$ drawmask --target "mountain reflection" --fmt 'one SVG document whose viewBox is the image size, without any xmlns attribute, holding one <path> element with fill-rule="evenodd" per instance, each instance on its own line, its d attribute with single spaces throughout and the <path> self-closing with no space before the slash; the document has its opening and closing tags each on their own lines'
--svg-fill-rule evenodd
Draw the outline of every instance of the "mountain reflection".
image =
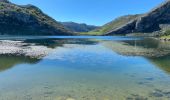
<svg viewBox="0 0 170 100">
<path fill-rule="evenodd" d="M 93 41 L 89 39 L 25 39 L 27 40 L 23 40 L 23 42 L 29 44 L 29 45 L 31 44 L 37 46 L 45 46 L 49 48 L 55 49 L 55 48 L 64 46 L 64 44 L 74 44 L 89 45 L 93 45 L 97 43 L 96 41 Z M 32 58 L 27 56 L 23 56 L 22 54 L 22 56 L 10 54 L 6 55 L 0 55 L 0 71 L 4 71 L 13 67 L 18 64 L 22 64 L 26 63 L 31 64 L 35 64 L 39 62 L 40 60 L 41 62 L 42 57 L 41 59 L 37 58 Z M 25 47 L 27 46 L 26 44 Z"/>
<path fill-rule="evenodd" d="M 167 55 L 167 56 L 156 58 L 150 58 L 149 61 L 157 66 L 161 69 L 168 73 L 169 75 L 170 73 L 170 55 Z"/>
<path fill-rule="evenodd" d="M 70 39 L 68 38 L 62 39 L 52 38 L 46 39 L 26 39 L 22 41 L 25 43 L 32 44 L 38 46 L 45 46 L 49 48 L 56 49 L 58 48 L 56 47 L 62 47 L 66 44 L 70 44 L 89 45 L 94 45 L 99 44 L 105 47 L 106 48 L 113 50 L 112 51 L 117 53 L 121 55 L 128 56 L 140 56 L 144 57 L 157 66 L 161 69 L 169 73 L 170 73 L 170 60 L 169 62 L 170 56 L 166 56 L 170 54 L 170 42 L 161 42 L 157 40 L 149 38 L 145 38 L 140 40 L 127 40 L 117 41 L 113 40 L 113 41 L 108 40 L 90 39 L 78 39 L 74 38 Z M 43 58 L 39 59 L 24 56 L 6 55 L 0 55 L 0 71 L 4 71 L 13 67 L 18 64 L 25 64 L 23 63 L 35 64 L 39 62 Z"/>
<path fill-rule="evenodd" d="M 49 38 L 51 39 L 28 39 L 23 42 L 28 43 L 33 43 L 37 45 L 41 45 L 46 46 L 49 48 L 54 48 L 63 46 L 65 44 L 74 44 L 89 45 L 93 45 L 97 43 L 98 42 L 91 39 L 75 39 L 77 38 L 69 39 L 59 39 L 53 38 L 55 39 Z"/>
<path fill-rule="evenodd" d="M 143 38 L 145 39 L 137 40 L 133 40 L 127 41 L 129 40 L 123 41 L 108 41 L 103 42 L 103 45 L 108 48 L 117 53 L 121 55 L 128 56 L 138 56 L 143 57 L 147 59 L 148 59 L 148 61 L 157 66 L 162 70 L 169 73 L 170 75 L 170 42 L 162 42 L 158 40 L 150 38 Z"/>
<path fill-rule="evenodd" d="M 32 58 L 21 56 L 14 56 L 4 55 L 0 55 L 0 71 L 4 71 L 13 67 L 18 64 L 29 63 L 30 64 L 34 64 L 38 62 L 40 60 L 33 58 Z"/>
</svg>

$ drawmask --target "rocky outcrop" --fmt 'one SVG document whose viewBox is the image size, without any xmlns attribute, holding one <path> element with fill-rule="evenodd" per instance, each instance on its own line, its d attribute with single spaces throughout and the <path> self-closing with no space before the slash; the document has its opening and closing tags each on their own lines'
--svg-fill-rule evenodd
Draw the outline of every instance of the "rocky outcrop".
<svg viewBox="0 0 170 100">
<path fill-rule="evenodd" d="M 118 29 L 123 26 L 126 27 L 127 27 L 126 24 L 130 23 L 139 16 L 141 15 L 139 14 L 135 14 L 137 15 L 128 15 L 122 16 L 118 18 L 117 18 L 114 20 L 100 27 L 85 34 L 86 36 L 86 34 L 93 35 L 108 35 L 106 34 L 112 32 L 117 29 Z M 120 34 L 121 32 L 122 31 L 126 28 L 121 28 L 119 32 Z"/>
<path fill-rule="evenodd" d="M 161 30 L 162 27 L 160 26 L 164 26 L 166 27 L 169 23 L 170 25 L 170 0 L 167 0 L 167 1 L 163 3 L 157 7 L 155 8 L 151 11 L 136 18 L 132 21 L 131 21 L 124 25 L 116 29 L 112 30 L 107 33 L 108 35 L 117 34 L 124 34 L 136 32 L 141 32 L 148 33 L 156 31 Z"/>
<path fill-rule="evenodd" d="M 17 5 L 12 3 L 7 0 L 0 0 L 0 35 L 71 35 L 72 33 L 71 31 L 67 30 L 64 26 L 47 15 L 43 13 L 40 9 L 32 5 L 27 5 L 23 6 Z"/>
<path fill-rule="evenodd" d="M 107 33 L 105 34 L 107 35 L 116 34 L 120 34 L 133 33 L 134 32 L 134 28 L 137 21 L 138 20 L 133 20 L 129 22 L 122 26 L 110 31 Z"/>
</svg>

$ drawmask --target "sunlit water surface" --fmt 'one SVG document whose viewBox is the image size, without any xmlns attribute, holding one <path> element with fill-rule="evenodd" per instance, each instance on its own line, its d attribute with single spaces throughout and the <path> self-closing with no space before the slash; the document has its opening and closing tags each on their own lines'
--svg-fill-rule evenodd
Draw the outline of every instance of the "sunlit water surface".
<svg viewBox="0 0 170 100">
<path fill-rule="evenodd" d="M 12 38 L 8 37 L 8 39 L 18 40 L 22 40 L 28 42 L 37 43 L 37 45 L 44 45 L 55 50 L 42 59 L 38 59 L 19 56 L 14 56 L 0 55 L 0 100 L 170 100 L 170 57 L 167 55 L 163 57 L 159 58 L 150 58 L 139 56 L 128 56 L 122 55 L 104 45 L 105 44 L 117 41 L 117 42 L 122 41 L 130 42 L 129 45 L 135 43 L 135 41 L 143 41 L 143 38 L 119 37 L 54 37 L 24 38 Z M 155 45 L 148 45 L 155 49 Z"/>
</svg>

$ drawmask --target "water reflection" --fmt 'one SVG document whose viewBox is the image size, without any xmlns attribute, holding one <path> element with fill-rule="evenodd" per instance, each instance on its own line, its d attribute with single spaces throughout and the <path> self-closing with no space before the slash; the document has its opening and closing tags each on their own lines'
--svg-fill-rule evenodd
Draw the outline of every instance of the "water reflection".
<svg viewBox="0 0 170 100">
<path fill-rule="evenodd" d="M 137 40 L 129 41 L 123 41 L 128 44 L 126 45 L 130 45 L 136 47 L 148 48 L 152 48 L 156 50 L 154 51 L 157 52 L 162 53 L 161 56 L 160 57 L 154 56 L 156 57 L 152 56 L 154 57 L 144 57 L 147 59 L 152 63 L 159 67 L 162 70 L 168 73 L 169 75 L 170 73 L 170 42 L 165 42 L 157 40 L 153 38 L 144 38 L 143 40 L 139 40 L 135 41 Z M 158 51 L 165 51 L 163 53 L 161 52 Z M 165 52 L 167 52 L 167 54 L 163 54 Z"/>
<path fill-rule="evenodd" d="M 169 61 L 170 57 L 166 55 L 168 55 L 168 43 L 162 43 L 158 41 L 154 40 L 146 39 L 145 40 L 133 38 L 131 39 L 123 37 L 122 41 L 120 37 L 117 39 L 111 37 L 103 38 L 102 39 L 82 38 L 71 38 L 73 39 L 68 38 L 24 39 L 22 41 L 31 45 L 44 46 L 53 49 L 51 53 L 40 59 L 39 60 L 27 57 L 21 56 L 10 56 L 4 55 L 0 56 L 0 70 L 3 71 L 10 69 L 10 70 L 0 74 L 0 99 L 5 100 L 13 100 L 11 99 L 20 100 L 110 100 L 114 99 L 123 100 L 168 100 L 170 93 L 170 84 L 169 69 Z M 162 51 L 167 51 L 167 54 L 162 54 Z M 154 56 L 159 53 L 163 56 Z M 154 53 L 151 57 L 149 56 Z M 163 72 L 166 71 L 167 73 Z"/>
<path fill-rule="evenodd" d="M 99 44 L 104 46 L 110 49 L 119 54 L 127 56 L 141 56 L 145 57 L 153 62 L 157 65 L 161 67 L 169 72 L 168 64 L 170 64 L 169 60 L 169 56 L 167 56 L 170 52 L 170 42 L 161 42 L 155 39 L 149 38 L 131 38 L 133 39 L 125 38 L 124 38 L 121 40 L 120 36 L 118 39 L 112 38 L 108 38 L 107 36 L 107 38 L 100 40 L 102 39 L 86 38 L 88 39 L 78 38 L 71 38 L 73 39 L 67 38 L 44 38 L 36 39 L 32 38 L 28 39 L 23 39 L 23 42 L 26 43 L 31 43 L 35 45 L 40 45 L 45 46 L 49 48 L 55 49 L 58 47 L 62 47 L 66 44 L 70 44 L 87 45 L 95 45 Z M 1 71 L 12 67 L 13 66 L 17 64 L 24 63 L 35 63 L 42 59 L 39 59 L 39 60 L 35 58 L 34 59 L 29 57 L 20 56 L 16 56 L 12 55 L 13 56 L 5 55 L 1 55 L 0 58 L 0 69 Z M 160 58 L 159 56 L 160 54 Z"/>
<path fill-rule="evenodd" d="M 90 39 L 56 39 L 54 38 L 48 39 L 44 38 L 46 39 L 23 39 L 25 40 L 18 39 L 20 40 L 16 39 L 14 40 L 17 41 L 22 41 L 27 44 L 29 45 L 28 46 L 33 44 L 34 45 L 39 46 L 43 46 L 54 49 L 58 47 L 63 47 L 65 43 L 66 44 L 73 44 L 90 45 L 94 45 L 98 42 L 97 41 L 93 41 Z M 18 64 L 23 64 L 27 63 L 30 64 L 35 64 L 42 60 L 44 58 L 34 58 L 27 56 L 20 55 L 8 54 L 4 54 L 0 55 L 0 71 L 4 71 L 13 67 Z M 28 45 L 23 45 L 23 46 L 27 46 Z"/>
<path fill-rule="evenodd" d="M 144 38 L 140 40 L 134 40 L 136 39 L 129 41 L 123 41 L 129 45 L 135 46 L 139 46 L 145 48 L 158 48 L 160 43 L 161 42 L 153 38 Z"/>
<path fill-rule="evenodd" d="M 32 58 L 21 56 L 14 56 L 4 55 L 0 55 L 0 71 L 4 71 L 11 68 L 16 65 L 19 64 L 29 63 L 30 64 L 35 64 L 39 62 L 39 60 L 34 58 Z"/>
<path fill-rule="evenodd" d="M 157 66 L 162 70 L 168 73 L 169 75 L 170 73 L 170 55 L 167 55 L 167 56 L 156 58 L 150 58 L 149 60 L 154 64 Z"/>
<path fill-rule="evenodd" d="M 89 45 L 94 45 L 98 42 L 93 40 L 95 39 L 80 39 L 72 38 L 74 39 L 69 39 L 65 38 L 67 39 L 64 39 L 60 38 L 62 39 L 58 38 L 57 39 L 55 38 L 49 38 L 51 39 L 48 38 L 46 39 L 27 39 L 23 41 L 26 43 L 33 43 L 37 45 L 41 45 L 46 46 L 50 48 L 54 48 L 58 47 L 62 46 L 61 47 L 65 44 L 74 44 Z"/>
<path fill-rule="evenodd" d="M 129 45 L 134 46 L 146 48 L 162 49 L 166 50 L 170 50 L 170 42 L 163 42 L 154 38 L 144 38 L 140 40 L 139 40 L 123 41 Z"/>
<path fill-rule="evenodd" d="M 100 40 L 102 39 L 86 38 L 88 39 L 78 38 L 71 38 L 73 39 L 67 38 L 44 38 L 36 39 L 32 38 L 28 39 L 23 39 L 23 42 L 26 43 L 31 43 L 35 45 L 40 45 L 45 46 L 49 48 L 55 49 L 58 47 L 62 47 L 66 44 L 70 44 L 87 45 L 95 45 L 99 44 L 104 46 L 110 49 L 119 54 L 127 56 L 141 56 L 145 57 L 150 60 L 157 65 L 161 67 L 169 72 L 169 68 L 168 65 L 170 64 L 169 60 L 169 56 L 167 56 L 170 52 L 170 42 L 161 42 L 155 39 L 149 38 L 135 38 L 129 39 L 129 36 L 126 40 L 126 38 L 124 38 L 121 40 L 120 36 L 118 39 L 112 38 L 108 38 L 107 36 L 107 38 Z M 12 67 L 13 66 L 17 64 L 24 63 L 33 63 L 33 64 L 42 59 L 39 59 L 39 60 L 35 58 L 34 59 L 29 57 L 9 55 L 1 55 L 0 58 L 0 69 L 1 71 Z"/>
<path fill-rule="evenodd" d="M 112 50 L 117 53 L 121 55 L 128 56 L 141 56 L 147 59 L 152 63 L 158 67 L 162 70 L 169 73 L 167 74 L 170 74 L 170 42 L 163 42 L 153 38 L 142 38 L 144 39 L 134 40 L 128 40 L 118 41 L 104 42 L 104 46 L 111 49 Z"/>
</svg>

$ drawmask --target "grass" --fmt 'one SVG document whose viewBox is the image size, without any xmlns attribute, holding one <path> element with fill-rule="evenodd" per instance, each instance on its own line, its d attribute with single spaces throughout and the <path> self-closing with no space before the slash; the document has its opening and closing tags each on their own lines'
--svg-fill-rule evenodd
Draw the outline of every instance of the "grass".
<svg viewBox="0 0 170 100">
<path fill-rule="evenodd" d="M 170 35 L 166 36 L 163 36 L 160 38 L 165 39 L 170 39 Z"/>
<path fill-rule="evenodd" d="M 163 36 L 159 37 L 162 39 L 170 39 L 170 30 L 166 30 Z"/>
<path fill-rule="evenodd" d="M 106 24 L 99 28 L 89 32 L 78 33 L 81 35 L 103 35 L 109 32 L 110 31 L 120 27 L 123 25 L 124 25 L 130 21 L 133 20 L 139 16 L 140 15 L 125 15 L 127 16 L 123 16 L 118 18 L 111 22 Z"/>
<path fill-rule="evenodd" d="M 80 32 L 77 34 L 82 35 L 103 35 L 103 33 L 91 31 L 89 32 Z"/>
<path fill-rule="evenodd" d="M 0 11 L 1 9 L 0 15 L 5 17 L 6 20 L 1 20 L 4 21 L 0 23 L 6 23 L 6 26 L 4 26 L 5 27 L 7 27 L 14 26 L 10 28 L 13 29 L 12 31 L 11 33 L 15 33 L 14 31 L 16 31 L 16 33 L 23 33 L 23 32 L 27 33 L 29 33 L 28 32 L 27 29 L 33 30 L 32 29 L 34 28 L 28 28 L 24 23 L 27 22 L 26 23 L 33 20 L 33 22 L 30 22 L 34 24 L 37 22 L 44 30 L 44 31 L 48 30 L 52 31 L 55 31 L 55 33 L 61 33 L 72 34 L 72 32 L 71 32 L 65 28 L 64 27 L 63 25 L 58 22 L 57 22 L 52 18 L 45 14 L 38 8 L 32 5 L 27 5 L 23 6 L 14 4 L 12 3 L 0 2 Z M 33 31 L 29 32 L 31 35 L 32 34 L 38 33 L 39 35 L 39 30 L 41 34 L 46 34 L 41 31 L 42 30 L 36 29 L 38 30 L 34 29 L 38 32 Z M 7 32 L 11 31 L 9 28 L 5 30 L 6 29 L 3 29 L 3 24 L 1 28 L 1 29 L 4 31 L 0 33 L 9 33 Z M 19 20 L 14 20 L 12 24 L 11 22 L 10 24 L 10 20 L 13 20 L 13 18 L 16 18 L 20 20 L 22 22 L 18 22 L 18 21 Z M 51 33 L 48 31 L 47 31 L 46 33 Z M 18 27 L 19 24 L 22 24 Z M 31 25 L 29 26 L 29 25 L 27 26 L 32 27 Z M 16 21 L 16 23 L 15 24 L 14 21 Z M 20 26 L 23 26 L 23 28 L 21 27 Z M 26 18 L 23 18 L 25 17 L 26 15 Z M 18 32 L 21 31 L 23 31 L 22 32 Z M 23 21 L 24 20 L 25 20 L 25 22 Z M 22 17 L 23 15 L 24 17 Z M 24 19 L 22 20 L 20 19 Z M 20 15 L 22 16 L 19 16 Z M 17 28 L 14 28 L 15 27 Z"/>
</svg>

